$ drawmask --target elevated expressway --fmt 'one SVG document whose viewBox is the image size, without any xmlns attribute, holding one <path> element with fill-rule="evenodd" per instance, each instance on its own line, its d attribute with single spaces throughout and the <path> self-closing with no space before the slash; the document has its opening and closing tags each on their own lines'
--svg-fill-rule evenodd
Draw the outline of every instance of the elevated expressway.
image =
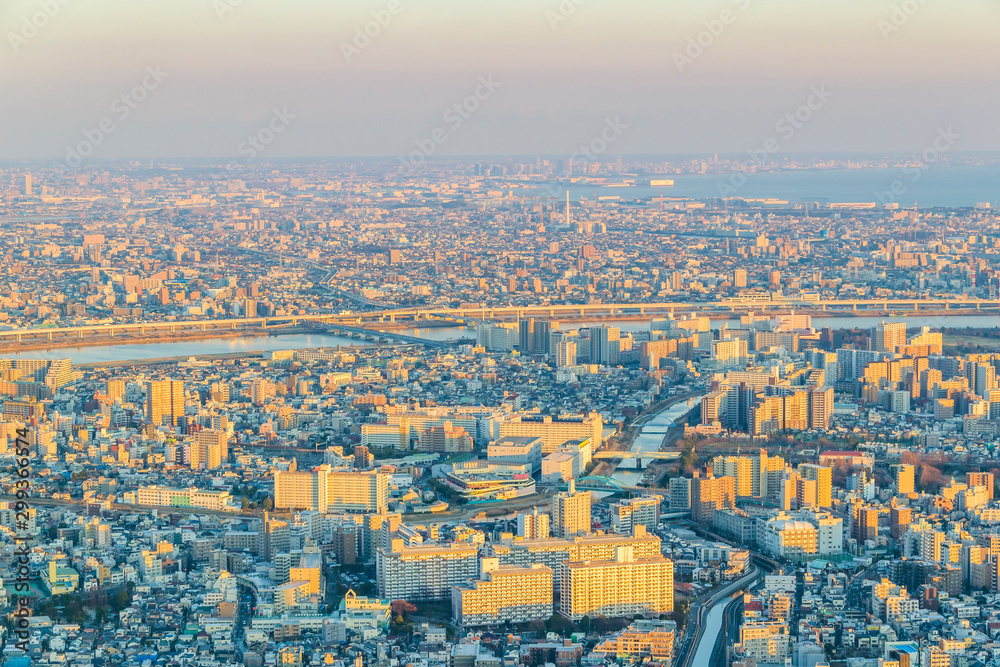
<svg viewBox="0 0 1000 667">
<path fill-rule="evenodd" d="M 241 331 L 263 333 L 281 327 L 293 327 L 305 324 L 356 334 L 363 330 L 384 338 L 402 338 L 377 331 L 386 323 L 433 321 L 453 322 L 458 326 L 493 320 L 514 320 L 526 317 L 564 319 L 607 318 L 637 316 L 653 317 L 679 313 L 736 314 L 751 311 L 761 314 L 794 311 L 799 313 L 856 314 L 941 312 L 950 310 L 1000 312 L 997 301 L 954 299 L 879 299 L 871 300 L 779 301 L 731 300 L 704 302 L 573 304 L 476 308 L 402 308 L 365 311 L 222 319 L 203 319 L 111 324 L 93 324 L 71 327 L 43 327 L 0 330 L 0 345 L 11 346 L 18 343 L 51 342 L 55 347 L 93 338 L 137 337 L 199 334 L 207 338 Z"/>
</svg>

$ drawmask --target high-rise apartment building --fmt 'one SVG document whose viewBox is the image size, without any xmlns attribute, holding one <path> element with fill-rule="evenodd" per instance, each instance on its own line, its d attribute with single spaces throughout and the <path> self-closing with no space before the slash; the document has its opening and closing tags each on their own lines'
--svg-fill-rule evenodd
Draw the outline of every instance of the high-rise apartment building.
<svg viewBox="0 0 1000 667">
<path fill-rule="evenodd" d="M 832 468 L 825 466 L 821 466 L 813 464 L 800 464 L 798 468 L 799 473 L 804 479 L 816 482 L 816 502 L 819 507 L 832 507 Z"/>
<path fill-rule="evenodd" d="M 657 496 L 649 496 L 623 500 L 610 505 L 610 511 L 613 531 L 619 534 L 627 535 L 632 533 L 634 526 L 643 525 L 649 530 L 655 529 L 659 523 L 661 511 L 661 498 Z"/>
<path fill-rule="evenodd" d="M 867 540 L 875 540 L 878 532 L 878 518 L 879 512 L 877 508 L 860 505 L 856 505 L 853 510 L 852 518 L 853 526 L 852 535 L 857 541 L 862 543 Z"/>
<path fill-rule="evenodd" d="M 461 627 L 529 622 L 535 620 L 548 620 L 553 612 L 553 570 L 537 563 L 526 567 L 502 566 L 497 558 L 483 558 L 480 563 L 480 579 L 452 588 L 452 603 L 453 617 Z"/>
<path fill-rule="evenodd" d="M 912 521 L 912 509 L 909 507 L 895 506 L 890 509 L 890 534 L 893 539 L 899 541 Z"/>
<path fill-rule="evenodd" d="M 390 547 L 377 549 L 376 568 L 376 579 L 380 598 L 390 600 L 402 599 L 410 602 L 451 599 L 453 587 L 465 585 L 469 581 L 475 579 L 479 573 L 479 554 L 477 545 L 468 543 L 435 544 L 406 546 L 401 538 L 391 540 Z"/>
<path fill-rule="evenodd" d="M 894 353 L 897 347 L 901 347 L 906 345 L 906 322 L 883 322 L 872 328 L 870 335 L 870 348 L 872 351 Z"/>
<path fill-rule="evenodd" d="M 375 470 L 363 471 L 348 471 L 332 470 L 330 465 L 325 464 L 311 471 L 278 471 L 274 473 L 275 509 L 302 509 L 323 512 L 331 511 L 377 513 L 385 511 L 388 503 L 388 475 Z"/>
<path fill-rule="evenodd" d="M 228 433 L 222 430 L 212 429 L 204 429 L 196 433 L 194 442 L 189 445 L 189 462 L 192 469 L 204 469 L 209 470 L 218 468 L 228 462 Z"/>
<path fill-rule="evenodd" d="M 550 515 L 546 513 L 540 513 L 536 506 L 531 513 L 519 513 L 517 519 L 517 536 L 527 539 L 547 539 L 550 535 Z"/>
<path fill-rule="evenodd" d="M 891 469 L 894 481 L 894 491 L 896 495 L 907 495 L 915 492 L 915 466 L 908 464 L 893 465 Z"/>
<path fill-rule="evenodd" d="M 993 474 L 985 472 L 969 472 L 967 475 L 967 483 L 970 488 L 975 487 L 986 487 L 989 499 L 994 499 L 994 491 L 995 483 Z"/>
<path fill-rule="evenodd" d="M 590 447 L 583 462 L 584 466 L 590 463 L 590 453 L 599 449 L 603 442 L 603 422 L 600 413 L 593 412 L 580 417 L 566 417 L 554 418 L 548 414 L 540 417 L 525 415 L 513 415 L 499 423 L 499 436 L 532 437 L 541 437 L 543 454 L 549 454 L 568 442 L 589 439 Z"/>
<path fill-rule="evenodd" d="M 828 430 L 831 428 L 834 411 L 834 389 L 832 386 L 812 388 L 809 392 L 809 429 Z M 826 380 L 831 384 L 836 381 L 836 377 Z"/>
<path fill-rule="evenodd" d="M 184 382 L 179 380 L 166 379 L 162 380 L 153 380 L 146 383 L 145 412 L 146 421 L 156 426 L 161 425 L 166 418 L 171 426 L 175 425 L 177 418 L 184 415 Z"/>
<path fill-rule="evenodd" d="M 576 342 L 565 337 L 558 342 L 553 350 L 557 367 L 562 368 L 576 365 L 577 355 L 577 346 Z"/>
<path fill-rule="evenodd" d="M 673 590 L 673 562 L 660 556 L 647 558 L 638 558 L 631 546 L 622 546 L 617 548 L 614 560 L 571 562 L 563 562 L 561 569 L 560 602 L 560 614 L 576 622 L 584 616 L 626 617 L 641 614 L 655 616 L 671 613 L 674 607 Z"/>
<path fill-rule="evenodd" d="M 620 348 L 620 329 L 616 327 L 598 326 L 590 328 L 590 363 L 612 366 L 617 365 Z"/>
<path fill-rule="evenodd" d="M 735 480 L 729 476 L 715 477 L 711 473 L 706 477 L 699 476 L 692 479 L 691 498 L 692 517 L 694 521 L 703 525 L 712 525 L 716 509 L 734 508 L 736 496 Z"/>
<path fill-rule="evenodd" d="M 691 510 L 692 500 L 692 479 L 683 477 L 671 478 L 669 483 L 670 495 L 670 512 L 683 512 Z"/>
<path fill-rule="evenodd" d="M 586 534 L 591 531 L 591 494 L 587 491 L 576 491 L 574 481 L 570 479 L 568 491 L 557 494 L 552 501 L 552 533 L 558 537 L 570 537 L 575 535 Z"/>
<path fill-rule="evenodd" d="M 712 461 L 713 474 L 717 477 L 728 476 L 734 479 L 737 496 L 746 497 L 758 497 L 769 498 L 778 492 L 778 481 L 784 468 L 784 459 L 780 457 L 770 457 L 765 449 L 760 449 L 755 456 L 737 456 L 717 457 Z"/>
</svg>

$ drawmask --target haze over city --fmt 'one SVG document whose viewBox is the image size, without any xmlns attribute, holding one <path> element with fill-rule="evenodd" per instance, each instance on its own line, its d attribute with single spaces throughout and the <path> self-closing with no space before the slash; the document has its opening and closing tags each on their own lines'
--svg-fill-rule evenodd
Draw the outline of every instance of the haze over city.
<svg viewBox="0 0 1000 667">
<path fill-rule="evenodd" d="M 268 149 L 269 157 L 394 156 L 411 151 L 414 141 L 440 124 L 443 111 L 473 92 L 478 76 L 494 76 L 503 87 L 441 147 L 441 155 L 565 154 L 592 136 L 607 116 L 620 116 L 630 127 L 612 149 L 613 154 L 741 153 L 772 135 L 775 120 L 804 103 L 811 87 L 826 85 L 836 96 L 783 152 L 915 152 L 923 149 L 936 127 L 951 124 L 969 141 L 963 150 L 1000 150 L 994 111 L 1000 104 L 996 72 L 1000 67 L 1000 7 L 987 0 L 966 0 L 959 4 L 912 0 L 911 15 L 890 2 L 796 0 L 692 2 L 511 1 L 492 3 L 435 0 L 412 4 L 399 0 L 399 10 L 356 56 L 345 57 L 344 49 L 387 3 L 298 0 L 292 2 L 75 0 L 56 4 L 59 12 L 22 45 L 19 40 L 0 62 L 7 104 L 2 140 L 7 158 L 59 159 L 67 146 L 107 114 L 112 101 L 139 82 L 147 65 L 161 67 L 170 76 L 94 154 L 94 158 L 229 158 L 245 135 L 267 120 L 274 106 L 295 113 L 295 126 Z M 23 19 L 40 10 L 33 0 L 19 0 L 0 7 L 0 21 L 8 37 L 24 33 Z M 724 11 L 733 16 L 691 62 L 679 69 L 676 58 Z"/>
</svg>

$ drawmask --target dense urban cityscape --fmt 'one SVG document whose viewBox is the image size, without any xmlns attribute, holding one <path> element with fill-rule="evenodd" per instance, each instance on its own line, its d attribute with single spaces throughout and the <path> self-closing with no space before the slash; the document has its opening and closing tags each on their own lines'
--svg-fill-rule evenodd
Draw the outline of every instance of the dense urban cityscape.
<svg viewBox="0 0 1000 667">
<path fill-rule="evenodd" d="M 720 170 L 720 160 L 586 163 L 540 159 L 434 162 L 414 172 L 386 161 L 312 162 L 231 170 L 215 164 L 127 163 L 69 171 L 40 166 L 0 171 L 3 246 L 0 327 L 3 581 L 5 664 L 263 666 L 316 664 L 433 667 L 593 667 L 610 663 L 808 667 L 970 667 L 993 662 L 1000 619 L 1000 505 L 996 498 L 1000 433 L 1000 213 L 995 206 L 901 208 L 897 204 L 671 196 L 674 175 Z"/>
<path fill-rule="evenodd" d="M 903 0 L 654 0 L 420 0 L 8 0 L 0 3 L 0 86 L 4 100 L 0 139 L 0 667 L 1000 667 L 1000 48 L 1000 2 Z"/>
</svg>

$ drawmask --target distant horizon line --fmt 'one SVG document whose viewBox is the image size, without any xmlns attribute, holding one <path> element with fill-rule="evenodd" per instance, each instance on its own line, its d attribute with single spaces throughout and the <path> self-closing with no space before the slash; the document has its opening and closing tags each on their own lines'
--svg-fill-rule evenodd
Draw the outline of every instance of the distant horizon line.
<svg viewBox="0 0 1000 667">
<path fill-rule="evenodd" d="M 451 162 L 472 162 L 488 160 L 556 160 L 577 159 L 580 155 L 544 153 L 510 153 L 506 154 L 483 154 L 437 155 L 428 157 L 417 165 L 399 162 L 407 158 L 400 154 L 301 156 L 277 156 L 255 159 L 250 163 L 234 160 L 232 156 L 192 157 L 164 156 L 144 156 L 89 158 L 81 168 L 89 164 L 102 164 L 132 162 L 167 161 L 200 164 L 234 164 L 238 167 L 249 167 L 255 164 L 298 162 L 316 162 L 389 161 L 411 169 L 422 164 L 443 164 Z M 817 159 L 862 160 L 914 157 L 914 151 L 882 151 L 860 152 L 834 151 L 808 151 L 782 154 L 771 159 L 770 163 L 779 164 L 796 159 Z M 618 160 L 691 159 L 746 157 L 746 152 L 733 152 L 714 151 L 686 153 L 627 153 L 599 156 L 596 160 L 580 159 L 581 163 L 597 162 L 611 165 Z M 14 166 L 29 165 L 55 168 L 62 161 L 52 158 L 19 158 L 15 159 L 0 159 L 0 166 Z M 960 156 L 996 159 L 1000 164 L 1000 150 L 964 151 L 951 151 L 951 156 L 956 157 Z M 942 165 L 953 164 L 953 160 L 942 161 Z"/>
</svg>

